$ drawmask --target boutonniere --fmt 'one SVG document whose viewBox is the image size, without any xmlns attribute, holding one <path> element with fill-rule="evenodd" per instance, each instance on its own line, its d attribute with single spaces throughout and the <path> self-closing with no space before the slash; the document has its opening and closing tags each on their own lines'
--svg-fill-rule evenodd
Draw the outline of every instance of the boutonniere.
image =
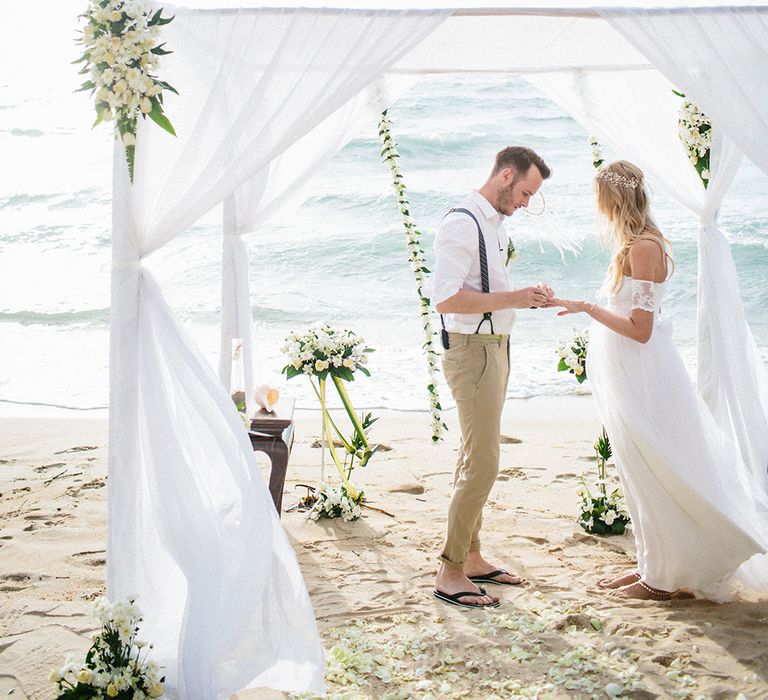
<svg viewBox="0 0 768 700">
<path fill-rule="evenodd" d="M 517 259 L 518 253 L 515 245 L 513 241 L 509 239 L 507 247 L 506 264 L 507 266 L 513 261 Z"/>
</svg>

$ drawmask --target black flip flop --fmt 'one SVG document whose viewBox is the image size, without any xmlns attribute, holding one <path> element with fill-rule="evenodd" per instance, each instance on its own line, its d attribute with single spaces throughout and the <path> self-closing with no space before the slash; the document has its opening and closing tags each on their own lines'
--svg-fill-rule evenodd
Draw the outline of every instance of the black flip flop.
<svg viewBox="0 0 768 700">
<path fill-rule="evenodd" d="M 486 595 L 485 591 L 481 586 L 479 592 L 471 591 L 460 592 L 452 594 L 445 593 L 437 589 L 433 590 L 433 595 L 438 599 L 444 602 L 461 607 L 470 608 L 495 608 L 501 606 L 499 601 L 487 604 L 480 604 L 462 603 L 459 599 L 463 597 Z"/>
<path fill-rule="evenodd" d="M 514 586 L 521 585 L 523 580 L 517 583 L 513 583 L 497 580 L 500 575 L 514 575 L 507 571 L 502 569 L 503 570 L 495 570 L 485 574 L 476 576 L 469 576 L 468 579 L 475 583 L 483 583 Z"/>
</svg>

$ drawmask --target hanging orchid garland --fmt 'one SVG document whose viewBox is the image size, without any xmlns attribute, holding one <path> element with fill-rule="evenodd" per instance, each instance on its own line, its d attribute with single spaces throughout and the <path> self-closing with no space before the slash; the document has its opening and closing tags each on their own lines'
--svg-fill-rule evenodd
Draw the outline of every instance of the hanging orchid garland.
<svg viewBox="0 0 768 700">
<path fill-rule="evenodd" d="M 598 169 L 603 165 L 604 161 L 601 150 L 601 147 L 596 137 L 591 135 L 589 142 L 592 150 L 592 163 L 595 168 Z"/>
<path fill-rule="evenodd" d="M 420 306 L 420 311 L 425 338 L 424 349 L 427 359 L 429 378 L 428 390 L 429 394 L 433 443 L 442 439 L 444 431 L 447 427 L 441 417 L 441 407 L 437 384 L 437 353 L 433 342 L 434 334 L 432 327 L 430 311 L 430 301 L 424 294 L 423 288 L 426 276 L 430 272 L 425 263 L 424 251 L 419 240 L 422 234 L 415 226 L 410 214 L 410 204 L 406 194 L 406 186 L 397 162 L 399 155 L 391 131 L 391 123 L 385 110 L 381 116 L 379 124 L 379 135 L 382 141 L 381 156 L 389 166 L 399 209 L 401 213 L 409 258 L 415 277 Z"/>
<path fill-rule="evenodd" d="M 174 19 L 162 16 L 162 8 L 153 12 L 145 8 L 143 0 L 90 0 L 87 11 L 82 16 L 86 21 L 80 41 L 85 51 L 75 63 L 85 63 L 79 74 L 90 75 L 78 90 L 95 94 L 95 107 L 97 115 L 94 125 L 115 120 L 115 134 L 124 145 L 131 183 L 134 175 L 135 141 L 138 116 L 148 117 L 175 137 L 175 130 L 163 111 L 163 90 L 178 93 L 172 86 L 156 77 L 159 57 L 170 53 L 159 40 L 161 27 Z"/>
<path fill-rule="evenodd" d="M 712 127 L 709 117 L 705 114 L 694 104 L 685 98 L 683 93 L 673 90 L 674 94 L 685 100 L 679 111 L 678 120 L 678 132 L 679 138 L 685 148 L 690 161 L 696 170 L 705 188 L 708 186 L 710 177 L 710 156 L 712 136 Z"/>
</svg>

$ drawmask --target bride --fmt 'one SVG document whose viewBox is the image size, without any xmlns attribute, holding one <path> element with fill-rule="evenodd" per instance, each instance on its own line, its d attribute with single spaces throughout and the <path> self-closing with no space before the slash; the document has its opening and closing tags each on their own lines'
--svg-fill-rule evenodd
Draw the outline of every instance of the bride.
<svg viewBox="0 0 768 700">
<path fill-rule="evenodd" d="M 693 386 L 673 342 L 671 322 L 662 312 L 667 280 L 674 268 L 668 243 L 652 219 L 642 170 L 627 161 L 616 161 L 601 169 L 594 182 L 599 213 L 607 220 L 616 249 L 607 280 L 609 299 L 606 308 L 584 301 L 554 299 L 552 304 L 565 308 L 558 315 L 586 312 L 593 320 L 588 351 L 587 370 L 600 416 L 610 438 L 631 519 L 637 550 L 637 570 L 597 584 L 617 597 L 664 600 L 680 589 L 717 600 L 768 594 L 768 557 L 762 556 L 768 547 L 768 494 L 751 481 L 737 448 L 717 425 Z"/>
</svg>

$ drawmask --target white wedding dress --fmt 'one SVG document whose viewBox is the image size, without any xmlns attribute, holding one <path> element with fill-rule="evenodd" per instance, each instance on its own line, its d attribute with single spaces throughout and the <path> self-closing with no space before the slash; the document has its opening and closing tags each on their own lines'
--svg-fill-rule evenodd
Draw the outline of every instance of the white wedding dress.
<svg viewBox="0 0 768 700">
<path fill-rule="evenodd" d="M 655 312 L 653 334 L 645 345 L 621 335 L 594 321 L 591 327 L 587 361 L 587 373 L 600 415 L 612 445 L 616 465 L 630 514 L 637 547 L 638 571 L 648 586 L 667 591 L 686 589 L 700 596 L 722 601 L 738 597 L 746 599 L 768 598 L 768 497 L 761 485 L 753 484 L 738 451 L 715 422 L 705 403 L 698 396 L 672 339 L 672 323 L 660 312 L 666 284 L 624 278 L 621 288 L 610 295 L 608 309 L 629 316 L 633 307 Z"/>
</svg>

